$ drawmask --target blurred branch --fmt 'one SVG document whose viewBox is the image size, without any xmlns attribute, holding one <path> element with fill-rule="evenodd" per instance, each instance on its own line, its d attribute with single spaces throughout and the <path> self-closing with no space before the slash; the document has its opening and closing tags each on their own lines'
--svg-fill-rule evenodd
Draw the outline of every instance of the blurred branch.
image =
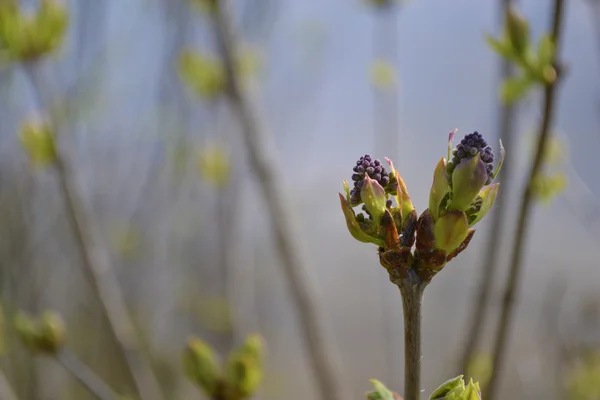
<svg viewBox="0 0 600 400">
<path fill-rule="evenodd" d="M 112 272 L 106 252 L 97 245 L 92 226 L 77 187 L 75 177 L 64 156 L 57 150 L 55 165 L 59 182 L 59 187 L 65 203 L 67 221 L 72 229 L 76 243 L 79 248 L 84 264 L 83 272 L 85 277 L 99 300 L 109 324 L 110 330 L 134 380 L 137 392 L 142 399 L 160 398 L 160 387 L 149 364 L 137 355 L 140 350 L 140 345 L 136 337 L 134 324 L 128 311 L 118 282 Z M 38 111 L 42 112 L 44 104 L 41 93 L 43 82 L 36 68 L 40 65 L 26 64 L 25 69 L 37 98 Z M 53 126 L 53 134 L 56 140 L 58 133 Z M 51 119 L 48 123 L 53 124 Z"/>
<path fill-rule="evenodd" d="M 235 168 L 235 158 L 231 153 L 228 160 L 229 166 L 229 172 L 226 183 L 218 189 L 217 207 L 216 205 L 218 232 L 219 236 L 217 254 L 217 266 L 221 273 L 222 282 L 224 295 L 227 301 L 227 308 L 229 313 L 228 328 L 227 332 L 224 332 L 222 339 L 224 341 L 228 351 L 232 348 L 236 340 L 242 338 L 236 336 L 239 334 L 238 327 L 235 320 L 234 307 L 234 288 L 232 283 L 235 277 L 236 268 L 236 264 L 234 259 L 235 253 L 239 249 L 231 247 L 236 231 L 236 222 L 242 218 L 242 207 L 236 207 L 239 197 L 239 187 L 240 183 L 239 174 L 240 168 Z M 226 118 L 223 118 L 223 110 L 219 110 L 222 112 L 217 112 L 217 125 L 221 122 L 226 123 Z M 220 137 L 220 135 L 229 133 L 227 127 L 216 126 Z M 246 282 L 247 285 L 254 285 L 253 279 Z M 225 137 L 223 141 L 228 141 Z"/>
<path fill-rule="evenodd" d="M 219 0 L 215 18 L 217 38 L 224 64 L 228 85 L 227 93 L 230 103 L 240 122 L 244 141 L 251 165 L 258 178 L 266 204 L 270 213 L 270 219 L 283 269 L 289 282 L 294 302 L 300 316 L 302 332 L 312 365 L 314 375 L 317 380 L 321 399 L 342 400 L 349 398 L 344 393 L 338 376 L 339 372 L 331 354 L 331 344 L 326 343 L 321 322 L 320 311 L 313 290 L 306 274 L 307 266 L 295 244 L 299 239 L 291 219 L 293 212 L 289 208 L 280 184 L 282 180 L 277 176 L 278 170 L 276 163 L 266 149 L 266 140 L 248 99 L 242 89 L 236 71 L 238 49 L 232 21 L 227 8 L 230 2 Z"/>
<path fill-rule="evenodd" d="M 544 108 L 542 121 L 539 129 L 536 153 L 528 175 L 527 185 L 523 194 L 517 220 L 517 229 L 515 235 L 508 279 L 505 286 L 500 321 L 496 332 L 493 353 L 493 369 L 487 389 L 487 400 L 494 400 L 497 395 L 500 375 L 504 362 L 508 340 L 509 329 L 513 319 L 516 293 L 518 292 L 521 281 L 522 261 L 531 215 L 531 207 L 535 196 L 532 183 L 537 176 L 541 168 L 546 145 L 551 133 L 551 126 L 556 98 L 556 90 L 561 74 L 558 70 L 558 77 L 551 83 L 546 84 L 544 88 Z M 563 20 L 564 0 L 554 0 L 551 34 L 551 38 L 556 47 L 553 62 L 554 68 L 559 68 L 557 60 L 561 30 Z"/>
<path fill-rule="evenodd" d="M 116 400 L 120 397 L 109 387 L 85 364 L 74 354 L 70 351 L 66 349 L 63 349 L 55 355 L 55 359 L 67 370 L 84 386 L 96 397 L 101 400 Z"/>
<path fill-rule="evenodd" d="M 0 373 L 0 399 L 5 400 L 18 400 L 16 395 L 5 375 L 1 370 Z"/>
<path fill-rule="evenodd" d="M 472 311 L 466 314 L 472 319 L 469 324 L 463 351 L 460 361 L 460 372 L 467 371 L 473 356 L 480 342 L 485 326 L 486 311 L 488 307 L 493 290 L 492 284 L 494 280 L 498 261 L 498 255 L 501 245 L 502 230 L 510 187 L 506 183 L 510 182 L 514 157 L 514 132 L 515 107 L 514 103 L 507 104 L 503 102 L 500 108 L 500 117 L 498 125 L 498 136 L 502 141 L 505 148 L 505 159 L 503 165 L 503 171 L 498 180 L 503 187 L 495 202 L 496 206 L 493 214 L 483 256 L 479 280 L 471 303 Z M 513 69 L 511 61 L 501 56 L 501 64 L 500 68 L 501 82 L 504 82 L 513 75 Z M 513 0 L 501 0 L 500 12 L 503 17 L 500 25 L 504 27 L 504 19 Z"/>
</svg>

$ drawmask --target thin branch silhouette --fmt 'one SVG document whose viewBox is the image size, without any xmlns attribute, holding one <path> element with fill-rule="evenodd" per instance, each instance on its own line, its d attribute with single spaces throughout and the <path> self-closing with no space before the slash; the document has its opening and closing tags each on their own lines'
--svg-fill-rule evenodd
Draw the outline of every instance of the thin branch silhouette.
<svg viewBox="0 0 600 400">
<path fill-rule="evenodd" d="M 59 189 L 63 197 L 67 221 L 72 230 L 75 242 L 81 254 L 84 266 L 83 270 L 84 276 L 97 296 L 109 324 L 110 331 L 133 379 L 137 392 L 141 399 L 161 399 L 160 392 L 160 386 L 152 369 L 146 360 L 138 356 L 142 349 L 135 332 L 136 328 L 128 310 L 118 282 L 112 271 L 106 251 L 98 245 L 92 224 L 86 211 L 83 200 L 79 192 L 73 171 L 58 148 L 54 164 L 59 182 Z M 42 94 L 43 80 L 38 71 L 39 64 L 25 64 L 25 70 L 30 80 L 37 101 L 38 112 L 42 113 L 44 109 L 44 100 Z M 58 134 L 51 118 L 46 121 L 52 127 L 51 131 L 56 141 Z"/>
<path fill-rule="evenodd" d="M 74 354 L 67 349 L 63 349 L 55 355 L 55 360 L 59 363 L 67 370 L 85 387 L 96 397 L 100 400 L 118 400 L 119 396 L 109 387 L 85 364 Z"/>
<path fill-rule="evenodd" d="M 238 50 L 238 44 L 227 0 L 218 0 L 215 15 L 216 35 L 224 65 L 227 82 L 227 94 L 230 104 L 240 123 L 245 147 L 251 166 L 259 181 L 261 191 L 270 214 L 270 221 L 283 271 L 290 286 L 293 302 L 299 314 L 301 330 L 321 398 L 329 400 L 344 400 L 349 398 L 340 382 L 338 365 L 334 361 L 332 354 L 333 343 L 329 343 L 325 338 L 321 314 L 312 285 L 307 275 L 307 264 L 301 252 L 296 245 L 298 237 L 292 216 L 293 212 L 289 208 L 279 178 L 277 165 L 267 148 L 267 142 L 250 102 L 242 88 L 236 70 Z"/>
<path fill-rule="evenodd" d="M 501 315 L 494 342 L 492 368 L 490 380 L 487 386 L 486 394 L 487 400 L 494 400 L 498 394 L 499 379 L 504 363 L 509 337 L 509 332 L 513 319 L 515 307 L 515 297 L 519 291 L 523 266 L 522 262 L 529 225 L 531 218 L 530 212 L 535 196 L 532 183 L 541 169 L 547 142 L 551 134 L 551 126 L 555 108 L 557 83 L 560 81 L 561 73 L 559 69 L 556 80 L 544 86 L 544 98 L 543 115 L 539 130 L 535 156 L 529 172 L 526 186 L 522 197 L 517 219 L 517 227 L 514 241 L 509 273 L 504 291 Z M 550 36 L 556 47 L 553 64 L 558 69 L 559 40 L 563 23 L 564 5 L 564 0 L 554 0 L 552 26 Z"/>
</svg>

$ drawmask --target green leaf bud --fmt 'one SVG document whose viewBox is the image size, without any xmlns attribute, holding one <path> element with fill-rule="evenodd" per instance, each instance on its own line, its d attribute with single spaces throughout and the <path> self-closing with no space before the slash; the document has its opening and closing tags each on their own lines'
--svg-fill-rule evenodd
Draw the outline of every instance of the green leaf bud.
<svg viewBox="0 0 600 400">
<path fill-rule="evenodd" d="M 448 182 L 448 178 L 446 172 L 446 159 L 441 158 L 434 171 L 433 181 L 430 192 L 429 201 L 429 209 L 434 222 L 437 220 L 440 212 L 440 207 L 444 199 L 450 191 L 450 186 Z"/>
<path fill-rule="evenodd" d="M 187 343 L 182 355 L 182 362 L 185 376 L 203 390 L 206 395 L 211 398 L 216 397 L 219 392 L 220 394 L 222 377 L 221 372 L 212 348 L 199 338 L 190 338 Z"/>
<path fill-rule="evenodd" d="M 373 220 L 377 225 L 380 224 L 381 218 L 386 210 L 387 197 L 384 189 L 376 180 L 371 178 L 366 174 L 364 178 L 364 182 L 361 189 L 361 197 L 366 208 L 372 217 Z"/>
<path fill-rule="evenodd" d="M 484 186 L 488 179 L 488 174 L 486 168 L 486 164 L 482 161 L 479 152 L 475 156 L 462 159 L 458 165 L 456 165 L 452 174 L 452 199 L 448 208 L 450 210 L 466 210 L 475 199 L 479 192 Z"/>
<path fill-rule="evenodd" d="M 452 252 L 460 246 L 467 236 L 469 232 L 469 227 L 467 218 L 464 212 L 456 210 L 454 211 L 449 211 L 438 219 L 434 227 L 435 247 L 448 253 Z"/>
</svg>

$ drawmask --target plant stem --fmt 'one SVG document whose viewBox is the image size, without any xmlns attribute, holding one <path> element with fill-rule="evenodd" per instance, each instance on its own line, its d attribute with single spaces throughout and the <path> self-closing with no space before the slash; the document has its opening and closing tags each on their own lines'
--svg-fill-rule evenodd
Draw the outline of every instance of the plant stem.
<svg viewBox="0 0 600 400">
<path fill-rule="evenodd" d="M 96 397 L 101 400 L 117 400 L 119 396 L 100 378 L 85 364 L 74 354 L 67 349 L 64 349 L 55 355 L 56 360 L 67 370 L 85 387 Z"/>
<path fill-rule="evenodd" d="M 496 334 L 493 352 L 492 372 L 486 393 L 486 400 L 493 400 L 497 394 L 500 374 L 506 353 L 509 329 L 513 319 L 515 299 L 519 289 L 522 267 L 522 257 L 530 220 L 530 211 L 534 195 L 532 183 L 541 169 L 546 145 L 550 136 L 550 128 L 554 112 L 557 82 L 561 75 L 559 70 L 558 79 L 544 87 L 544 108 L 542 121 L 538 135 L 538 142 L 535 157 L 528 176 L 527 185 L 523 194 L 517 221 L 517 228 L 514 243 L 508 279 L 505 287 L 500 320 Z M 564 5 L 564 0 L 555 0 L 552 24 L 551 37 L 557 48 L 553 65 L 557 65 L 556 59 L 558 52 Z"/>
<path fill-rule="evenodd" d="M 82 197 L 77 187 L 73 169 L 69 167 L 57 144 L 57 152 L 54 164 L 57 173 L 59 184 L 59 189 L 65 203 L 66 219 L 73 233 L 75 242 L 81 254 L 84 266 L 83 270 L 85 278 L 95 293 L 99 301 L 118 349 L 134 381 L 135 390 L 141 399 L 159 399 L 162 392 L 157 379 L 150 365 L 145 358 L 139 356 L 139 352 L 144 352 L 136 335 L 134 323 L 129 313 L 118 282 L 111 270 L 110 262 L 104 249 L 98 246 L 92 224 L 86 211 Z M 40 112 L 42 112 L 44 103 L 41 94 L 41 80 L 35 70 L 36 65 L 27 64 L 25 69 L 31 81 Z M 58 130 L 50 117 L 47 121 L 51 126 L 55 142 L 57 142 Z"/>
<path fill-rule="evenodd" d="M 460 361 L 460 373 L 467 374 L 472 357 L 478 346 L 485 326 L 486 311 L 490 300 L 498 259 L 498 255 L 508 196 L 508 187 L 503 182 L 510 182 L 513 161 L 513 130 L 515 111 L 515 106 L 511 104 L 502 104 L 500 113 L 498 137 L 502 139 L 505 150 L 505 158 L 502 171 L 498 180 L 503 187 L 495 202 L 495 210 L 493 214 L 486 243 L 480 275 L 473 301 L 471 302 L 473 310 L 467 315 L 472 316 L 466 335 L 465 345 Z M 512 64 L 508 59 L 501 57 L 501 82 L 511 77 L 513 69 Z M 501 0 L 501 20 L 504 21 L 506 13 L 513 0 Z"/>
<path fill-rule="evenodd" d="M 420 281 L 416 276 L 412 277 L 410 272 L 409 277 L 400 281 L 399 286 L 402 297 L 404 322 L 405 348 L 405 363 L 404 400 L 419 400 L 420 392 L 421 335 L 421 313 L 423 292 L 426 284 Z"/>
<path fill-rule="evenodd" d="M 292 219 L 293 212 L 289 207 L 280 184 L 283 180 L 278 176 L 279 167 L 271 157 L 272 152 L 267 149 L 267 142 L 263 132 L 259 127 L 259 122 L 244 91 L 242 90 L 236 70 L 237 65 L 238 45 L 232 20 L 228 8 L 230 2 L 219 0 L 215 16 L 216 34 L 228 82 L 227 95 L 241 126 L 245 146 L 251 166 L 258 179 L 270 216 L 270 221 L 282 267 L 290 287 L 294 305 L 298 311 L 303 336 L 314 375 L 317 381 L 320 398 L 330 400 L 344 400 L 350 398 L 345 392 L 338 376 L 338 366 L 333 357 L 331 343 L 327 343 L 321 323 L 320 309 L 310 282 L 306 274 L 307 265 L 295 243 L 299 240 Z"/>
</svg>

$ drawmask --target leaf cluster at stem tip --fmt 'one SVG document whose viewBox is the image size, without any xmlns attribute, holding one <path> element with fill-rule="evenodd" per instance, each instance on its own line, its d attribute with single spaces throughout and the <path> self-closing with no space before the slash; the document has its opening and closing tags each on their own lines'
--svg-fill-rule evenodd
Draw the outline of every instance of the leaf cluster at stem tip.
<svg viewBox="0 0 600 400">
<path fill-rule="evenodd" d="M 543 34 L 537 44 L 533 43 L 530 34 L 529 22 L 510 6 L 506 13 L 503 33 L 497 38 L 488 34 L 486 38 L 489 45 L 497 54 L 518 66 L 519 72 L 516 76 L 509 78 L 502 83 L 501 96 L 504 102 L 508 104 L 513 103 L 526 96 L 536 84 L 543 86 L 553 84 L 557 78 L 557 72 L 554 62 L 556 46 L 550 35 Z"/>
</svg>

